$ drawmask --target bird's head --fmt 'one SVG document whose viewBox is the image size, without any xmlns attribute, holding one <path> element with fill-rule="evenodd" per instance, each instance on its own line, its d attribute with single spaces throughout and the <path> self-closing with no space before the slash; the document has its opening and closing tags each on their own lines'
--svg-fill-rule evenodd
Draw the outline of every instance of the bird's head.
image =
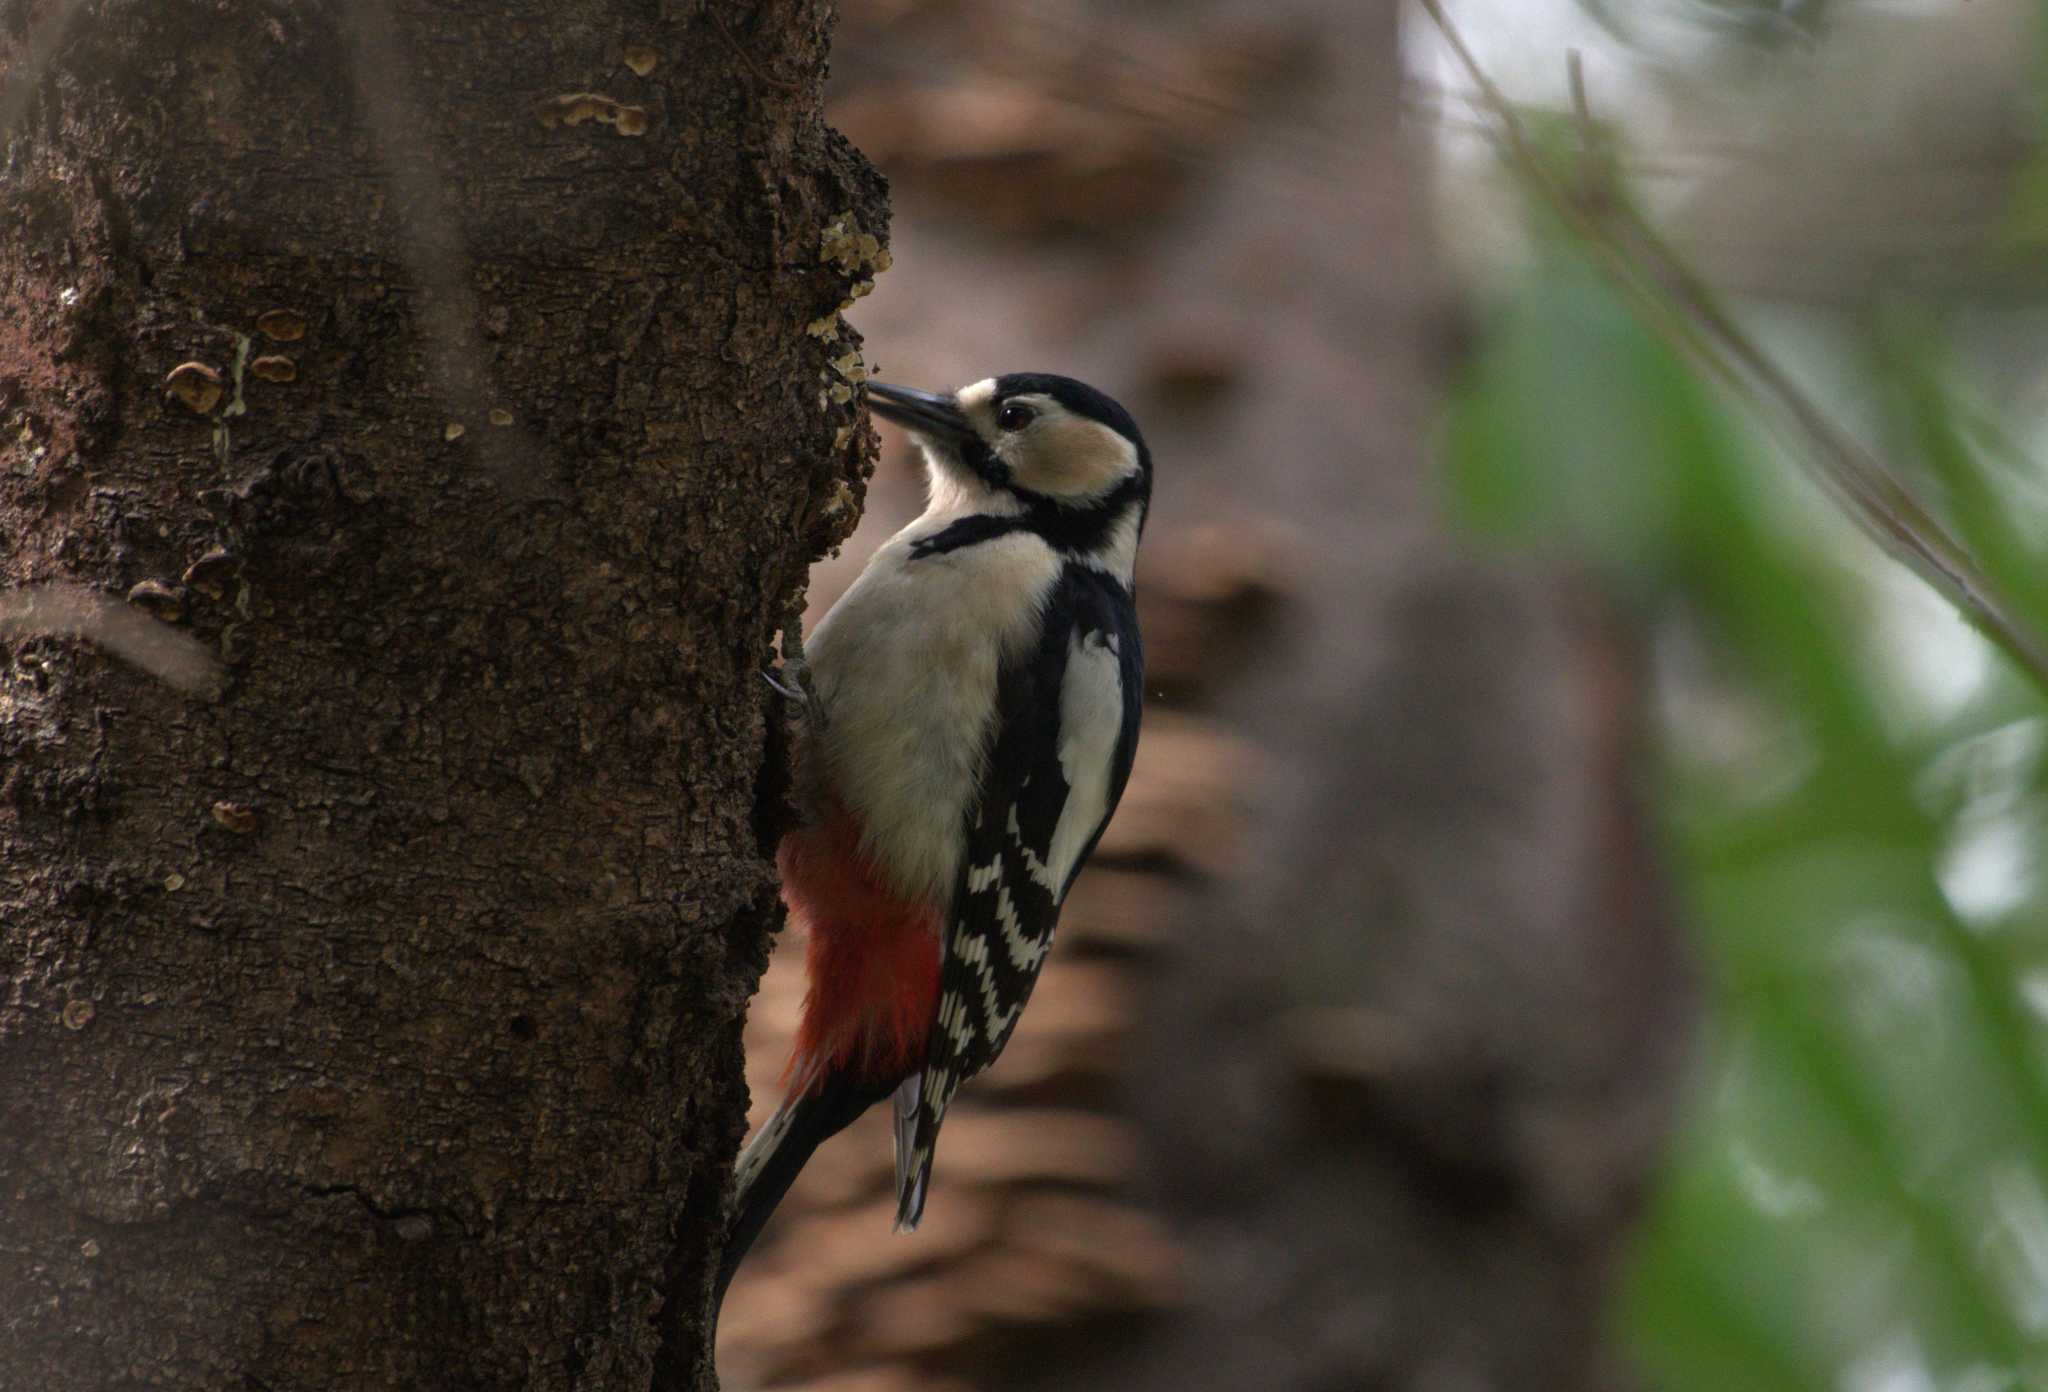
<svg viewBox="0 0 2048 1392">
<path fill-rule="evenodd" d="M 1134 420 L 1122 406 L 1099 390 L 1065 376 L 1024 372 L 985 379 L 945 395 L 874 382 L 868 387 L 872 411 L 912 432 L 925 451 L 935 492 L 945 486 L 962 490 L 989 511 L 1042 516 L 1047 525 L 1072 529 L 1093 519 L 1107 526 L 1128 518 L 1133 528 L 1141 526 L 1151 490 L 1152 459 Z"/>
</svg>

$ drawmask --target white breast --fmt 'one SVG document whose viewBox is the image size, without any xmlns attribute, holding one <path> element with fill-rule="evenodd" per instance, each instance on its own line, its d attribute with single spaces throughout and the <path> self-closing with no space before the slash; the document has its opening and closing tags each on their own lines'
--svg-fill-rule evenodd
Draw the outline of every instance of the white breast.
<svg viewBox="0 0 2048 1392">
<path fill-rule="evenodd" d="M 1001 661 L 1038 639 L 1044 603 L 1058 572 L 1058 559 L 1041 539 L 1024 531 L 911 561 L 911 544 L 955 519 L 934 508 L 885 545 L 808 639 L 807 653 L 824 715 L 822 771 L 831 789 L 863 826 L 865 845 L 894 889 L 908 897 L 943 903 L 950 899 L 961 865 L 963 819 L 979 788 Z"/>
</svg>

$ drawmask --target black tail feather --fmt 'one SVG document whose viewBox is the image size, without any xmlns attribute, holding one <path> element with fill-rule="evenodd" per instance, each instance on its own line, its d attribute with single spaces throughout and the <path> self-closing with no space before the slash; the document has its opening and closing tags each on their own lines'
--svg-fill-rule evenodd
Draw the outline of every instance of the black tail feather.
<svg viewBox="0 0 2048 1392">
<path fill-rule="evenodd" d="M 740 1263 L 818 1146 L 854 1121 L 873 1104 L 891 1095 L 895 1083 L 876 1084 L 836 1071 L 827 1074 L 801 1098 L 788 1104 L 763 1128 L 763 1141 L 778 1124 L 782 1131 L 751 1176 L 742 1175 L 743 1188 L 737 1196 L 714 1292 L 714 1321 Z"/>
</svg>

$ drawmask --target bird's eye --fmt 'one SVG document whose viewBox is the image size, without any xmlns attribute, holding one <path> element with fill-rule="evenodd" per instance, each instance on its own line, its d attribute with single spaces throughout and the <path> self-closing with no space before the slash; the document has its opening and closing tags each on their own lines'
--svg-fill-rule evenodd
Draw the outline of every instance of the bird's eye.
<svg viewBox="0 0 2048 1392">
<path fill-rule="evenodd" d="M 1030 407 L 1017 403 L 1011 403 L 1003 406 L 998 412 L 997 423 L 1002 430 L 1009 431 L 1018 431 L 1027 426 L 1034 418 L 1035 414 Z"/>
</svg>

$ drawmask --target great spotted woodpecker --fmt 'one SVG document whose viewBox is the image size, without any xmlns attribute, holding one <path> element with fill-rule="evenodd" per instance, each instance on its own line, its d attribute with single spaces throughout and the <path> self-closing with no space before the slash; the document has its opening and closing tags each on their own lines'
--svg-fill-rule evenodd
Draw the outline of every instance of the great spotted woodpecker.
<svg viewBox="0 0 2048 1392">
<path fill-rule="evenodd" d="M 778 862 L 791 919 L 808 933 L 808 988 L 784 1103 L 742 1153 L 716 1298 L 815 1148 L 881 1099 L 894 1097 L 897 1232 L 915 1229 L 925 1205 L 938 1130 L 958 1086 L 993 1063 L 1013 1032 L 1050 946 L 1062 901 L 1116 808 L 1132 766 L 1141 713 L 1142 655 L 1133 598 L 1133 567 L 1152 489 L 1152 459 L 1131 415 L 1103 393 L 1065 376 L 1016 374 L 980 381 L 948 396 L 871 383 L 870 408 L 911 431 L 927 459 L 928 508 L 883 547 L 811 634 L 796 792 L 805 821 L 780 842 Z"/>
</svg>

